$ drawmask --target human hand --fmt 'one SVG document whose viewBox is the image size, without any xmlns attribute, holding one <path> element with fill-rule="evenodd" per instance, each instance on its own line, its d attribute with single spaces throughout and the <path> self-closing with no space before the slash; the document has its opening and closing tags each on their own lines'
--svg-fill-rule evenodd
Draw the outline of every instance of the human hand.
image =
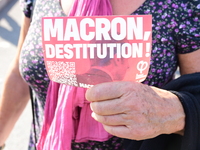
<svg viewBox="0 0 200 150">
<path fill-rule="evenodd" d="M 109 82 L 96 85 L 86 91 L 86 99 L 91 102 L 92 115 L 94 119 L 102 123 L 106 131 L 113 135 L 124 138 L 139 140 L 147 139 L 155 137 L 161 134 L 168 134 L 177 132 L 183 130 L 185 122 L 184 123 L 185 117 L 184 111 L 181 104 L 179 100 L 175 95 L 168 91 L 138 83 L 134 82 L 127 82 L 123 81 L 119 82 Z"/>
</svg>

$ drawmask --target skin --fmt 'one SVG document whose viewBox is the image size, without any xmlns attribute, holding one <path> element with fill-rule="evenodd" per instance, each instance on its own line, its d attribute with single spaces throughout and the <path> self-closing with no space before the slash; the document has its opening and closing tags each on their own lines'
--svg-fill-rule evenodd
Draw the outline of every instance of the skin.
<svg viewBox="0 0 200 150">
<path fill-rule="evenodd" d="M 4 144 L 15 124 L 24 109 L 28 102 L 29 98 L 29 91 L 27 83 L 23 80 L 20 74 L 19 69 L 19 58 L 21 50 L 22 45 L 28 30 L 30 23 L 30 19 L 24 16 L 22 18 L 22 22 L 19 40 L 18 42 L 18 46 L 17 53 L 14 60 L 12 62 L 6 76 L 5 81 L 3 88 L 2 94 L 0 98 L 0 146 Z"/>
<path fill-rule="evenodd" d="M 107 131 L 112 134 L 121 137 L 140 140 L 141 139 L 151 138 L 163 133 L 176 133 L 183 134 L 185 121 L 184 123 L 185 115 L 182 106 L 178 98 L 170 92 L 138 83 L 132 82 L 115 82 L 111 83 L 105 83 L 97 85 L 88 90 L 85 97 L 90 101 L 93 112 L 92 116 L 98 121 L 102 123 Z M 18 47 L 18 51 L 16 57 L 13 61 L 7 74 L 1 97 L 0 98 L 0 145 L 4 144 L 15 123 L 24 109 L 29 99 L 29 95 L 28 86 L 22 78 L 19 72 L 19 56 L 23 42 L 28 30 L 31 20 L 23 16 L 21 30 Z M 181 74 L 186 74 L 200 71 L 200 68 L 196 65 L 200 63 L 200 50 L 187 54 L 179 55 L 180 68 Z M 110 0 L 113 8 L 113 15 L 128 15 L 137 9 L 145 0 L 136 1 L 130 0 Z M 73 0 L 69 0 L 67 1 L 61 0 L 61 6 L 67 15 L 73 3 Z M 146 91 L 142 93 L 142 95 L 140 91 Z"/>
<path fill-rule="evenodd" d="M 152 86 L 144 85 L 140 83 L 132 82 L 112 82 L 96 85 L 86 91 L 86 99 L 91 102 L 92 116 L 93 118 L 103 124 L 105 130 L 111 134 L 119 137 L 137 140 L 149 139 L 157 136 L 161 134 L 168 134 L 175 133 L 183 135 L 184 134 L 185 118 L 185 114 L 182 106 L 177 96 L 168 91 L 157 88 Z M 183 54 L 179 55 L 179 59 L 180 69 L 181 74 L 188 74 L 198 72 L 200 72 L 200 68 L 198 64 L 200 63 L 200 50 L 187 54 Z"/>
<path fill-rule="evenodd" d="M 137 140 L 147 139 L 155 137 L 161 134 L 168 134 L 175 133 L 183 135 L 184 134 L 185 118 L 185 114 L 182 106 L 177 96 L 173 94 L 168 91 L 160 89 L 155 87 L 144 85 L 140 83 L 131 82 L 127 82 L 121 81 L 123 82 L 102 83 L 104 84 L 95 85 L 86 92 L 86 99 L 91 102 L 91 108 L 93 111 L 92 115 L 94 119 L 102 123 L 106 131 L 114 135 L 119 137 Z M 200 72 L 200 66 L 198 65 L 200 62 L 200 50 L 187 54 L 179 54 L 178 57 L 180 66 L 180 71 L 181 75 L 193 73 Z M 121 15 L 119 14 L 127 15 L 131 13 L 137 9 L 145 0 L 138 1 L 126 0 L 111 0 L 111 4 L 113 8 L 114 15 Z"/>
<path fill-rule="evenodd" d="M 91 109 L 93 110 L 92 117 L 96 120 L 103 124 L 106 131 L 116 136 L 129 139 L 140 140 L 152 138 L 157 136 L 161 134 L 168 134 L 175 133 L 183 135 L 184 134 L 185 118 L 185 114 L 182 106 L 177 96 L 173 94 L 168 91 L 160 89 L 155 87 L 144 85 L 140 83 L 131 82 L 127 82 L 121 81 L 123 82 L 102 83 L 104 84 L 95 85 L 86 92 L 86 99 L 91 102 Z M 200 72 L 200 66 L 198 65 L 200 62 L 200 50 L 187 54 L 179 54 L 178 57 L 180 66 L 180 71 L 181 75 L 193 73 Z M 113 8 L 113 13 L 116 15 L 121 15 L 119 14 L 127 15 L 137 9 L 145 0 L 137 1 L 125 0 L 127 1 L 117 0 L 110 0 Z"/>
</svg>

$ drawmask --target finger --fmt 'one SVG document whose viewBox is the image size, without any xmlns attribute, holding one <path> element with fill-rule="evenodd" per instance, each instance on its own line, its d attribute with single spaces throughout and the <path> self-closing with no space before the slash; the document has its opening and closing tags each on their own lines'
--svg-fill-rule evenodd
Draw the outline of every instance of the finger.
<svg viewBox="0 0 200 150">
<path fill-rule="evenodd" d="M 131 137 L 129 128 L 128 127 L 123 125 L 115 126 L 105 125 L 103 124 L 104 129 L 109 133 L 115 136 L 122 138 L 132 139 L 134 137 Z"/>
<path fill-rule="evenodd" d="M 92 115 L 93 118 L 97 121 L 105 125 L 114 126 L 118 126 L 125 125 L 127 121 L 123 119 L 124 117 L 122 116 L 126 114 L 121 114 L 106 116 L 102 116 L 97 114 L 93 112 Z"/>
<path fill-rule="evenodd" d="M 155 137 L 159 135 L 161 134 L 159 133 L 155 133 L 151 130 L 147 130 L 139 128 L 132 126 L 133 127 L 122 125 L 118 125 L 114 126 L 110 125 L 106 125 L 102 124 L 105 130 L 109 133 L 115 136 L 128 139 L 137 140 L 141 140 L 150 139 Z"/>
<path fill-rule="evenodd" d="M 97 101 L 101 101 L 110 99 L 117 98 L 122 96 L 124 92 L 124 88 L 127 86 L 125 85 L 129 83 L 128 82 L 122 81 L 118 82 L 109 82 L 98 84 L 92 87 L 86 91 L 86 98 L 87 100 L 92 102 Z"/>
<path fill-rule="evenodd" d="M 119 114 L 124 112 L 124 108 L 122 102 L 123 104 L 123 100 L 122 100 L 119 98 L 111 100 L 104 101 L 94 102 L 92 102 L 90 104 L 91 110 L 93 110 L 96 114 L 101 115 L 110 115 Z"/>
</svg>

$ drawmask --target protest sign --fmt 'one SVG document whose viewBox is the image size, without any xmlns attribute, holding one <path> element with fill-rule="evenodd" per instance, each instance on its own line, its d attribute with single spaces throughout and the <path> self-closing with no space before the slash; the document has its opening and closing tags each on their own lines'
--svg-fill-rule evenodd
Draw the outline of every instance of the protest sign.
<svg viewBox="0 0 200 150">
<path fill-rule="evenodd" d="M 150 64 L 151 49 L 152 43 L 152 20 L 151 15 L 131 15 L 129 16 L 109 16 L 75 17 L 46 17 L 42 18 L 42 37 L 45 65 L 50 79 L 56 82 L 81 87 L 88 88 L 98 83 L 114 81 L 131 81 L 142 82 L 147 76 Z"/>
</svg>

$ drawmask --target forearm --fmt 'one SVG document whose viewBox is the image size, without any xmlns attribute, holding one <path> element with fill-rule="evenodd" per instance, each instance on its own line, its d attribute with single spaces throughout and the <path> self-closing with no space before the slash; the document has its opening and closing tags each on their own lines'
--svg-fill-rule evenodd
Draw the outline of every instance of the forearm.
<svg viewBox="0 0 200 150">
<path fill-rule="evenodd" d="M 166 101 L 169 105 L 166 104 L 164 105 L 165 109 L 161 107 L 160 107 L 162 110 L 159 111 L 164 115 L 159 118 L 163 118 L 161 120 L 162 123 L 166 122 L 166 123 L 162 125 L 166 125 L 167 126 L 163 126 L 163 133 L 169 134 L 173 133 L 182 135 L 184 134 L 185 120 L 185 113 L 182 105 L 181 102 L 177 96 L 169 91 L 155 88 L 156 87 L 152 87 L 160 97 L 162 99 L 160 100 Z M 163 109 L 163 112 L 162 111 Z"/>
<path fill-rule="evenodd" d="M 24 109 L 29 99 L 29 91 L 27 83 L 23 80 L 19 72 L 19 60 L 21 49 L 29 27 L 30 23 L 30 19 L 26 17 L 23 14 L 22 19 L 22 23 L 18 44 L 17 53 L 15 58 L 12 63 L 6 76 L 3 88 L 0 99 L 0 146 L 4 144 L 5 141 L 9 135 L 15 124 L 15 123 Z"/>
<path fill-rule="evenodd" d="M 8 74 L 6 80 L 5 78 L 5 83 L 3 89 L 0 99 L 0 145 L 4 145 L 3 144 L 9 135 L 15 124 L 20 115 L 24 109 L 29 99 L 29 94 L 28 87 L 24 80 L 23 80 L 19 74 L 14 73 L 10 71 Z"/>
<path fill-rule="evenodd" d="M 186 149 L 200 149 L 200 132 L 197 131 L 200 131 L 200 101 L 199 103 L 200 97 L 200 73 L 194 73 L 190 74 L 184 75 L 172 81 L 163 87 L 164 89 L 169 90 L 177 96 L 181 102 L 182 106 L 183 106 L 185 115 L 186 116 L 185 118 L 184 135 L 181 140 L 182 142 L 182 146 Z"/>
<path fill-rule="evenodd" d="M 185 113 L 182 105 L 179 98 L 175 95 L 174 96 L 175 99 L 174 100 L 178 103 L 179 107 L 180 108 L 176 110 L 178 111 L 176 115 L 178 116 L 177 122 L 174 126 L 176 130 L 177 129 L 178 130 L 173 133 L 181 135 L 183 136 L 184 135 L 185 125 L 185 120 L 186 114 Z"/>
</svg>

